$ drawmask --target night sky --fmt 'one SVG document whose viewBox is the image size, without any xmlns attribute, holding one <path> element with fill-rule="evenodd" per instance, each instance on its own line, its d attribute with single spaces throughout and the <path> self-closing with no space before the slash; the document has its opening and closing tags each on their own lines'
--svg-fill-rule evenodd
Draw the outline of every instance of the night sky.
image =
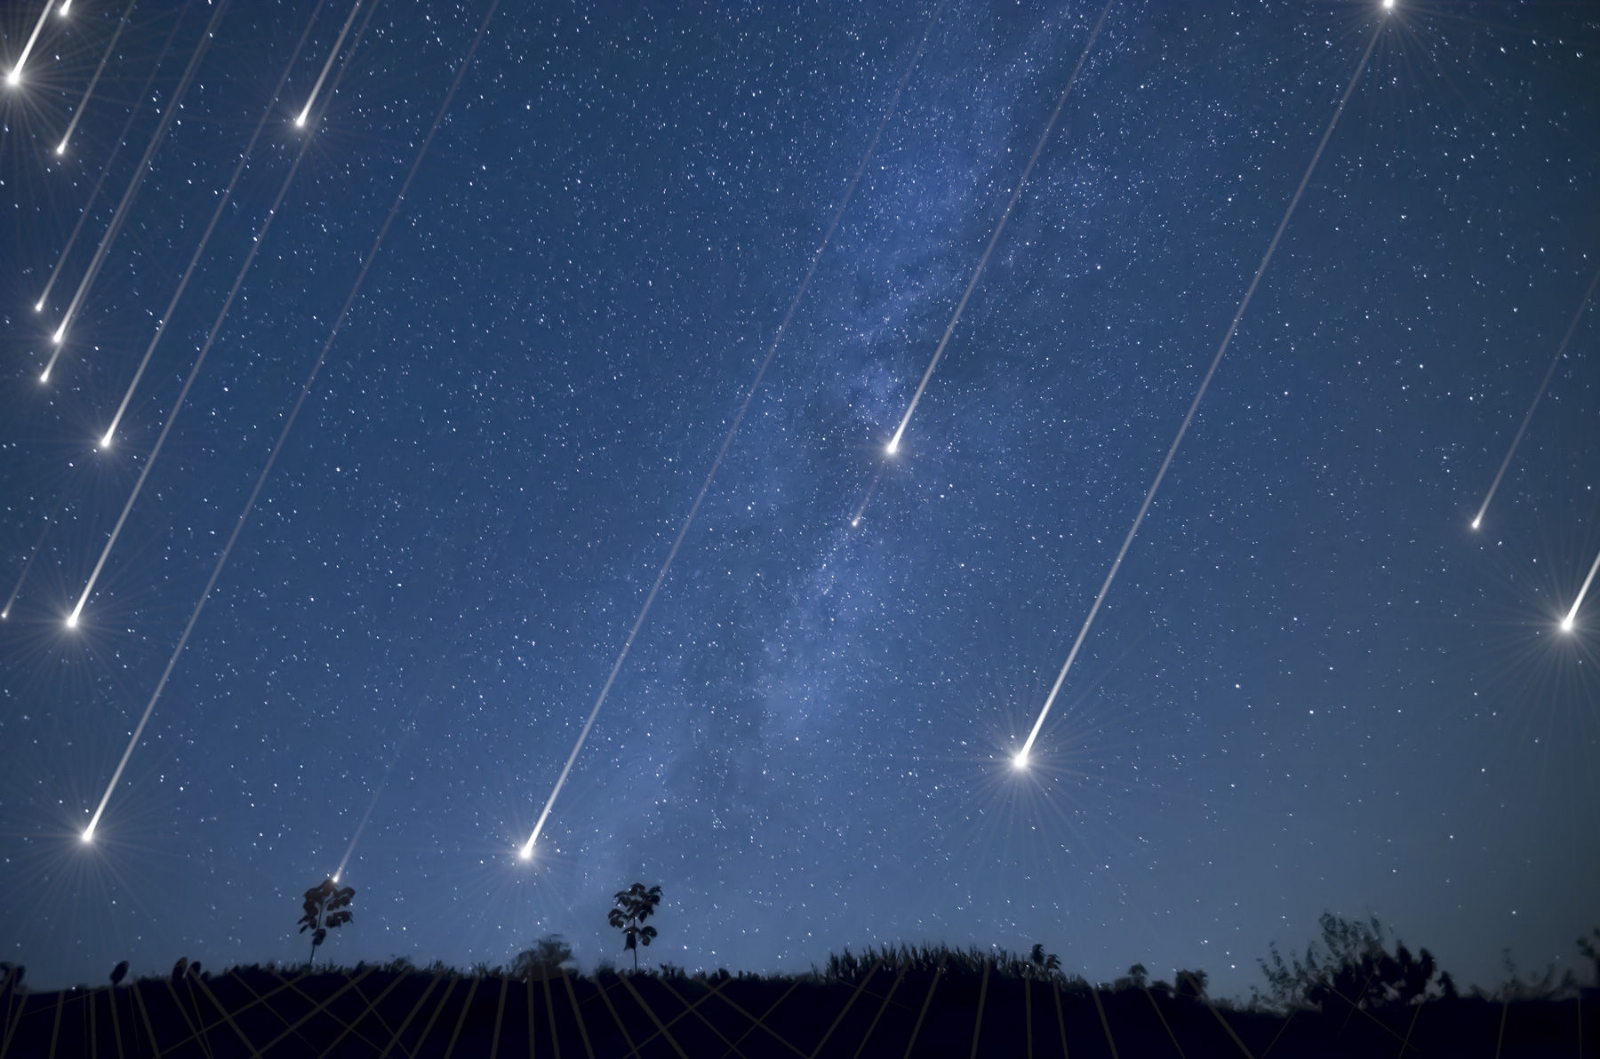
<svg viewBox="0 0 1600 1059">
<path fill-rule="evenodd" d="M 613 893 L 638 880 L 665 891 L 650 964 L 801 971 L 848 945 L 927 941 L 1053 950 L 1068 971 L 1107 981 L 1131 965 L 1204 967 L 1221 993 L 1245 993 L 1270 942 L 1302 947 L 1323 911 L 1377 917 L 1467 982 L 1496 983 L 1507 947 L 1521 969 L 1581 967 L 1571 939 L 1600 921 L 1600 591 L 1558 631 L 1600 547 L 1600 327 L 1584 313 L 1479 531 L 1468 526 L 1600 263 L 1600 13 L 1585 4 L 1356 3 L 1116 2 L 861 526 L 849 523 L 1103 5 L 953 0 L 943 11 L 528 863 L 514 854 L 528 836 L 929 22 L 931 3 L 506 4 L 496 13 L 88 846 L 79 841 L 486 13 L 489 1 L 381 3 L 359 10 L 305 130 L 293 126 L 351 10 L 347 0 L 231 3 L 42 386 L 51 339 L 216 9 L 204 0 L 138 3 L 63 156 L 54 153 L 126 5 L 80 0 L 43 30 L 20 86 L 4 90 L 0 172 L 0 590 L 9 593 L 54 516 L 0 635 L 0 944 L 36 986 L 101 980 L 114 963 L 301 961 L 300 894 L 335 870 L 370 810 L 345 872 L 356 911 L 318 958 L 502 963 L 545 933 L 565 934 L 585 968 L 624 956 L 604 917 Z M 1378 44 L 1022 774 L 1007 763 L 1036 715 L 1373 31 Z M 306 138 L 311 142 L 75 629 L 64 625 Z M 95 450 L 284 70 L 288 78 L 110 448 Z M 10 70 L 40 10 L 17 1 L 0 15 Z M 106 176 L 44 312 L 32 309 L 103 171 Z"/>
</svg>

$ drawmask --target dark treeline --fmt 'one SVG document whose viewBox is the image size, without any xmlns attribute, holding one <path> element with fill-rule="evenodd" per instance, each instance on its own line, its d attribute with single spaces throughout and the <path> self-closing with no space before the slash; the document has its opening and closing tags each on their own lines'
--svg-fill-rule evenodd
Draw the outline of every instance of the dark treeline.
<svg viewBox="0 0 1600 1059">
<path fill-rule="evenodd" d="M 586 975 L 568 968 L 572 952 L 558 939 L 546 939 L 507 968 L 415 967 L 407 961 L 334 969 L 252 966 L 212 972 L 181 960 L 170 975 L 46 993 L 28 993 L 19 969 L 5 968 L 0 1056 L 163 1056 L 211 1059 L 234 1056 L 540 1056 L 597 1059 L 613 1057 L 790 1056 L 812 1057 L 1005 1055 L 1046 1057 L 1215 1056 L 1575 1056 L 1594 1053 L 1600 1023 L 1600 994 L 1567 981 L 1514 982 L 1498 996 L 1408 989 L 1402 973 L 1391 990 L 1328 988 L 1298 993 L 1288 1005 L 1258 994 L 1248 1003 L 1210 998 L 1203 973 L 1177 971 L 1173 981 L 1153 980 L 1137 965 L 1115 982 L 1096 985 L 1067 974 L 1038 946 L 1030 956 L 939 947 L 891 947 L 832 956 L 826 966 L 795 976 L 684 972 L 672 967 L 622 975 L 607 967 Z M 1420 957 L 1394 966 L 1416 985 Z M 1372 966 L 1368 978 L 1383 978 L 1385 967 Z"/>
</svg>

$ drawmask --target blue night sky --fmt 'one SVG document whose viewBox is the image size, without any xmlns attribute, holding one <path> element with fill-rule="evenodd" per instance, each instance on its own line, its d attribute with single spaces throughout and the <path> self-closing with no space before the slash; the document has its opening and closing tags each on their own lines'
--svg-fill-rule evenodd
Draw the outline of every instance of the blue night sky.
<svg viewBox="0 0 1600 1059">
<path fill-rule="evenodd" d="M 46 21 L 17 86 L 4 88 L 0 172 L 0 591 L 16 594 L 0 632 L 0 953 L 38 986 L 100 979 L 111 966 L 304 960 L 299 896 L 345 861 L 356 916 L 318 956 L 501 963 L 544 933 L 564 933 L 585 967 L 623 955 L 604 918 L 612 893 L 637 880 L 665 891 L 652 963 L 802 971 L 847 945 L 938 940 L 1059 952 L 1065 969 L 1106 981 L 1131 965 L 1204 967 L 1221 993 L 1245 993 L 1269 944 L 1305 945 L 1324 910 L 1378 918 L 1466 982 L 1496 983 L 1507 947 L 1521 968 L 1581 966 L 1571 939 L 1600 921 L 1600 591 L 1559 631 L 1600 547 L 1600 406 L 1595 310 L 1577 314 L 1600 260 L 1600 16 L 1591 5 L 1497 3 L 1115 1 L 899 447 L 884 453 L 1103 6 L 960 0 L 906 3 L 505 4 L 494 14 L 369 270 L 361 269 L 486 14 L 489 0 L 140 1 L 110 49 L 125 3 L 82 0 Z M 1211 386 L 1044 725 L 1026 773 L 1011 769 L 1284 211 L 1374 33 L 1376 44 Z M 926 30 L 926 44 L 528 861 L 518 858 Z M 81 840 L 323 346 L 328 355 L 87 845 Z M 1576 327 L 1478 532 L 1469 525 L 1573 320 Z M 107 450 L 96 449 L 190 263 L 195 268 Z M 13 69 L 41 9 L 18 1 L 0 12 L 0 51 Z M 75 629 L 65 626 L 138 480 L 149 469 Z M 201 255 L 195 251 L 258 125 L 260 133 Z M 305 129 L 293 123 L 350 20 Z M 155 460 L 150 455 L 203 348 L 207 354 Z"/>
</svg>

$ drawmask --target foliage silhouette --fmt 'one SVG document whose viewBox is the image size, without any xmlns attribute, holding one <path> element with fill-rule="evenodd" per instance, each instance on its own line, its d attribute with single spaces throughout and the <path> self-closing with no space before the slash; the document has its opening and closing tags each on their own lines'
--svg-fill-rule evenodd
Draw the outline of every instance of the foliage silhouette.
<svg viewBox="0 0 1600 1059">
<path fill-rule="evenodd" d="M 560 934 L 552 934 L 537 940 L 533 947 L 517 954 L 508 970 L 512 978 L 529 980 L 540 980 L 559 976 L 564 966 L 574 961 L 573 950 Z"/>
<path fill-rule="evenodd" d="M 1595 985 L 1600 987 L 1600 927 L 1594 927 L 1588 936 L 1580 936 L 1576 942 L 1577 947 L 1582 954 L 1594 964 L 1595 978 Z"/>
<path fill-rule="evenodd" d="M 1029 960 L 1039 973 L 1050 976 L 1059 970 L 1061 965 L 1058 955 L 1051 953 L 1047 954 L 1042 943 L 1035 943 L 1030 951 Z"/>
<path fill-rule="evenodd" d="M 118 963 L 113 969 L 110 975 L 110 981 L 113 986 L 119 985 L 126 975 L 129 969 L 129 961 L 123 960 Z"/>
<path fill-rule="evenodd" d="M 330 877 L 306 891 L 303 904 L 303 914 L 299 922 L 299 933 L 312 932 L 310 960 L 314 962 L 316 948 L 325 941 L 328 931 L 353 920 L 353 913 L 349 910 L 355 891 L 350 887 L 339 888 Z"/>
<path fill-rule="evenodd" d="M 1322 931 L 1321 944 L 1308 945 L 1304 958 L 1296 958 L 1292 952 L 1287 962 L 1274 945 L 1269 946 L 1269 959 L 1257 961 L 1268 981 L 1270 997 L 1282 1008 L 1314 1007 L 1324 1012 L 1405 1007 L 1426 999 L 1439 971 L 1435 957 L 1424 947 L 1416 957 L 1398 941 L 1392 954 L 1386 948 L 1383 929 L 1375 916 L 1364 922 L 1324 913 L 1319 920 Z M 1455 985 L 1447 974 L 1436 979 L 1442 996 L 1455 996 Z"/>
<path fill-rule="evenodd" d="M 616 906 L 609 912 L 608 921 L 612 927 L 622 930 L 624 935 L 624 950 L 633 952 L 636 973 L 638 969 L 638 948 L 641 943 L 647 947 L 658 934 L 656 927 L 644 925 L 644 921 L 654 913 L 662 898 L 660 886 L 653 886 L 647 890 L 642 883 L 635 883 L 628 890 L 616 892 L 614 899 Z"/>
</svg>

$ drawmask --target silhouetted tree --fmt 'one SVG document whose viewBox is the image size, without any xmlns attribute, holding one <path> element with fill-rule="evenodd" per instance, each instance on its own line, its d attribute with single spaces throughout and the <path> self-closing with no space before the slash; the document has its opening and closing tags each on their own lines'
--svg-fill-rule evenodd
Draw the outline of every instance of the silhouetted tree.
<svg viewBox="0 0 1600 1059">
<path fill-rule="evenodd" d="M 299 922 L 299 933 L 312 932 L 311 961 L 314 961 L 315 949 L 325 941 L 328 931 L 351 921 L 354 915 L 349 909 L 355 890 L 350 887 L 339 888 L 333 879 L 329 878 L 305 892 L 303 906 L 303 914 Z"/>
<path fill-rule="evenodd" d="M 171 983 L 175 986 L 182 980 L 188 969 L 188 961 L 186 957 L 180 957 L 175 963 L 170 976 Z"/>
<path fill-rule="evenodd" d="M 1302 960 L 1291 954 L 1287 963 L 1274 945 L 1269 947 L 1269 960 L 1258 961 L 1268 981 L 1269 993 L 1280 1006 L 1291 1008 L 1309 1004 L 1323 1011 L 1409 1005 L 1424 999 L 1439 970 L 1435 958 L 1424 948 L 1415 956 L 1400 942 L 1392 954 L 1387 950 L 1381 925 L 1374 916 L 1367 921 L 1346 920 L 1327 912 L 1318 920 L 1322 928 L 1321 946 L 1312 942 Z M 1447 987 L 1444 976 L 1437 983 L 1447 996 L 1454 994 L 1453 980 Z"/>
<path fill-rule="evenodd" d="M 1134 987 L 1142 990 L 1148 988 L 1148 972 L 1144 965 L 1137 963 L 1129 967 L 1128 976 Z"/>
<path fill-rule="evenodd" d="M 1035 943 L 1030 951 L 1029 960 L 1038 974 L 1049 975 L 1059 970 L 1061 965 L 1058 956 L 1052 953 L 1046 953 L 1042 943 Z"/>
<path fill-rule="evenodd" d="M 1600 927 L 1594 927 L 1589 936 L 1580 936 L 1576 942 L 1579 951 L 1595 964 L 1595 984 L 1600 987 Z"/>
<path fill-rule="evenodd" d="M 126 975 L 130 966 L 128 960 L 123 960 L 114 967 L 110 975 L 110 980 L 113 987 L 119 985 Z"/>
<path fill-rule="evenodd" d="M 510 971 L 513 978 L 538 980 L 557 976 L 565 964 L 573 961 L 573 951 L 560 934 L 553 934 L 537 940 L 533 948 L 520 952 L 513 961 Z"/>
<path fill-rule="evenodd" d="M 1206 998 L 1209 978 L 1207 972 L 1200 970 L 1178 970 L 1175 974 L 1175 982 L 1177 995 L 1190 997 L 1202 1000 Z"/>
<path fill-rule="evenodd" d="M 661 901 L 661 888 L 657 886 L 646 889 L 642 883 L 635 883 L 629 889 L 615 893 L 616 906 L 609 912 L 608 921 L 610 925 L 623 931 L 625 940 L 624 949 L 633 953 L 636 972 L 638 965 L 638 948 L 641 943 L 647 947 L 658 934 L 653 926 L 644 925 L 644 921 L 652 915 Z"/>
</svg>

